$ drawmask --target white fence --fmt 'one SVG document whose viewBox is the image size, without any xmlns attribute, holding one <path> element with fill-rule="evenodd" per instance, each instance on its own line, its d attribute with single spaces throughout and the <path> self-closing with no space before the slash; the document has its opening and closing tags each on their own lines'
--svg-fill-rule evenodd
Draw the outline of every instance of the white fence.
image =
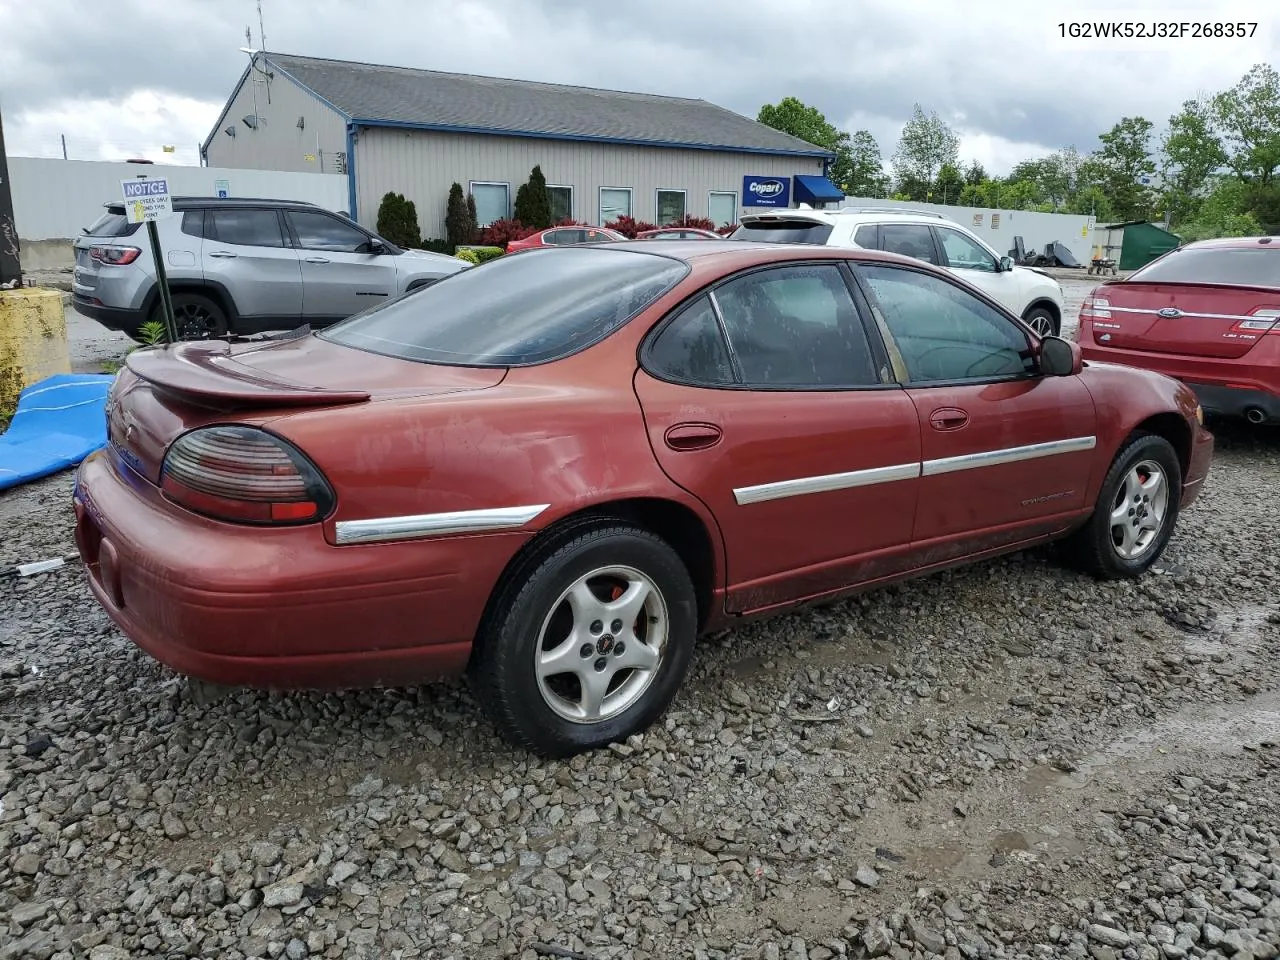
<svg viewBox="0 0 1280 960">
<path fill-rule="evenodd" d="M 335 211 L 348 209 L 348 178 L 339 174 L 303 173 L 154 164 L 148 165 L 125 163 L 20 157 L 8 157 L 8 162 L 17 231 L 20 241 L 72 240 L 101 215 L 104 202 L 121 199 L 120 181 L 141 176 L 168 177 L 174 195 L 216 196 L 215 180 L 228 180 L 230 196 L 308 201 Z"/>
<path fill-rule="evenodd" d="M 1067 247 L 1081 264 L 1087 265 L 1091 257 L 1094 238 L 1095 217 L 1088 216 L 1005 210 L 994 208 L 978 208 L 867 198 L 846 198 L 841 207 L 869 206 L 914 209 L 939 214 L 970 229 L 1002 255 L 1014 249 L 1014 236 L 1022 236 L 1026 250 L 1043 251 L 1046 244 L 1057 241 Z"/>
</svg>

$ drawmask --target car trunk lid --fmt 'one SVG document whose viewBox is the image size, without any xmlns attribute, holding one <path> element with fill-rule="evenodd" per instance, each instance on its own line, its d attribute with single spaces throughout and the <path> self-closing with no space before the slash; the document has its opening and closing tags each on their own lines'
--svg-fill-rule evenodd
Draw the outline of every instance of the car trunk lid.
<svg viewBox="0 0 1280 960">
<path fill-rule="evenodd" d="M 1280 290 L 1272 287 L 1168 282 L 1143 282 L 1130 279 L 1101 286 L 1085 305 L 1084 316 L 1092 320 L 1094 342 L 1103 347 L 1233 360 L 1247 354 L 1280 318 Z"/>
<path fill-rule="evenodd" d="M 347 405 L 397 397 L 444 395 L 484 389 L 498 385 L 506 375 L 506 367 L 477 368 L 453 367 L 397 359 L 373 354 L 306 335 L 286 339 L 232 344 L 225 341 L 190 342 L 131 353 L 107 402 L 108 440 L 127 464 L 152 483 L 158 483 L 164 456 L 172 440 L 187 430 L 213 422 L 261 423 L 302 408 Z"/>
</svg>

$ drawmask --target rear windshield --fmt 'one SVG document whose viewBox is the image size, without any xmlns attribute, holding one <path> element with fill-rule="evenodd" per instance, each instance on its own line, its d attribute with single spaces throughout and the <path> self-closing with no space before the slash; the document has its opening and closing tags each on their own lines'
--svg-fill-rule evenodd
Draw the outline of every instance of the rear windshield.
<svg viewBox="0 0 1280 960">
<path fill-rule="evenodd" d="M 1280 246 L 1261 248 L 1188 248 L 1176 251 L 1132 274 L 1130 279 L 1145 282 L 1169 282 L 1280 287 Z"/>
<path fill-rule="evenodd" d="M 122 210 L 108 210 L 85 231 L 86 235 L 94 237 L 111 238 L 128 236 L 133 234 L 141 224 L 135 223 L 129 223 Z"/>
<path fill-rule="evenodd" d="M 333 342 L 396 358 L 441 364 L 488 367 L 538 364 L 568 356 L 602 340 L 679 282 L 689 270 L 685 263 L 664 256 L 591 247 L 566 247 L 525 251 L 492 260 L 353 316 L 317 335 Z"/>
<path fill-rule="evenodd" d="M 730 235 L 729 239 L 779 243 L 803 243 L 819 245 L 825 244 L 833 229 L 831 225 L 814 221 L 799 219 L 743 223 Z"/>
</svg>

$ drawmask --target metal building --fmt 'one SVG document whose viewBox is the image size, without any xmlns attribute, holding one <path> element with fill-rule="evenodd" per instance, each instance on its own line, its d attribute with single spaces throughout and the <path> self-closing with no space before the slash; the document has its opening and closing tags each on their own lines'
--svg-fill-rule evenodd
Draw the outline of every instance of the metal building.
<svg viewBox="0 0 1280 960">
<path fill-rule="evenodd" d="M 454 181 L 474 196 L 481 225 L 510 215 L 517 190 L 537 164 L 550 184 L 554 213 L 599 225 L 624 214 L 660 225 L 686 214 L 733 224 L 744 207 L 787 207 L 799 202 L 837 202 L 843 194 L 824 178 L 832 153 L 706 101 L 259 52 L 245 71 L 201 150 L 205 164 L 222 167 L 343 173 L 349 178 L 349 215 L 372 227 L 383 195 L 392 190 L 415 202 L 424 238 L 443 238 L 447 194 Z"/>
</svg>

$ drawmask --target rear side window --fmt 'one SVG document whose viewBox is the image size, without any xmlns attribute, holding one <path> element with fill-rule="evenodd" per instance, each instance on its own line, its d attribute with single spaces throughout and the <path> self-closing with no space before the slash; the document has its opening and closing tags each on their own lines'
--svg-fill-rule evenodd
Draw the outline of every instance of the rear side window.
<svg viewBox="0 0 1280 960">
<path fill-rule="evenodd" d="M 601 247 L 573 246 L 538 248 L 451 275 L 429 287 L 373 307 L 317 334 L 324 339 L 378 354 L 437 364 L 487 367 L 532 365 L 566 357 L 601 341 L 677 284 L 689 272 L 685 263 L 667 257 Z"/>
<path fill-rule="evenodd" d="M 109 209 L 85 231 L 88 236 L 100 238 L 113 238 L 130 236 L 142 225 L 137 223 L 129 223 L 123 211 Z"/>
<path fill-rule="evenodd" d="M 938 265 L 939 263 L 931 232 L 928 226 L 912 224 L 882 224 L 881 229 L 881 249 Z"/>
<path fill-rule="evenodd" d="M 183 213 L 181 223 L 181 232 L 194 237 L 204 237 L 205 210 L 199 209 L 187 211 Z"/>
<path fill-rule="evenodd" d="M 274 210 L 233 208 L 206 211 L 206 222 L 212 223 L 212 234 L 219 242 L 231 245 L 273 247 L 284 247 L 284 243 L 277 214 Z"/>
<path fill-rule="evenodd" d="M 1280 287 L 1280 248 L 1192 248 L 1176 251 L 1132 274 L 1129 280 L 1153 283 L 1158 282 L 1263 286 Z"/>
<path fill-rule="evenodd" d="M 731 384 L 735 378 L 726 343 L 709 299 L 705 294 L 683 309 L 657 336 L 650 347 L 646 362 L 651 371 L 664 378 L 688 383 L 716 385 Z"/>
<path fill-rule="evenodd" d="M 804 243 L 824 246 L 833 231 L 832 225 L 826 223 L 804 219 L 785 220 L 785 219 L 743 223 L 730 235 L 730 239 L 778 243 Z"/>
</svg>

